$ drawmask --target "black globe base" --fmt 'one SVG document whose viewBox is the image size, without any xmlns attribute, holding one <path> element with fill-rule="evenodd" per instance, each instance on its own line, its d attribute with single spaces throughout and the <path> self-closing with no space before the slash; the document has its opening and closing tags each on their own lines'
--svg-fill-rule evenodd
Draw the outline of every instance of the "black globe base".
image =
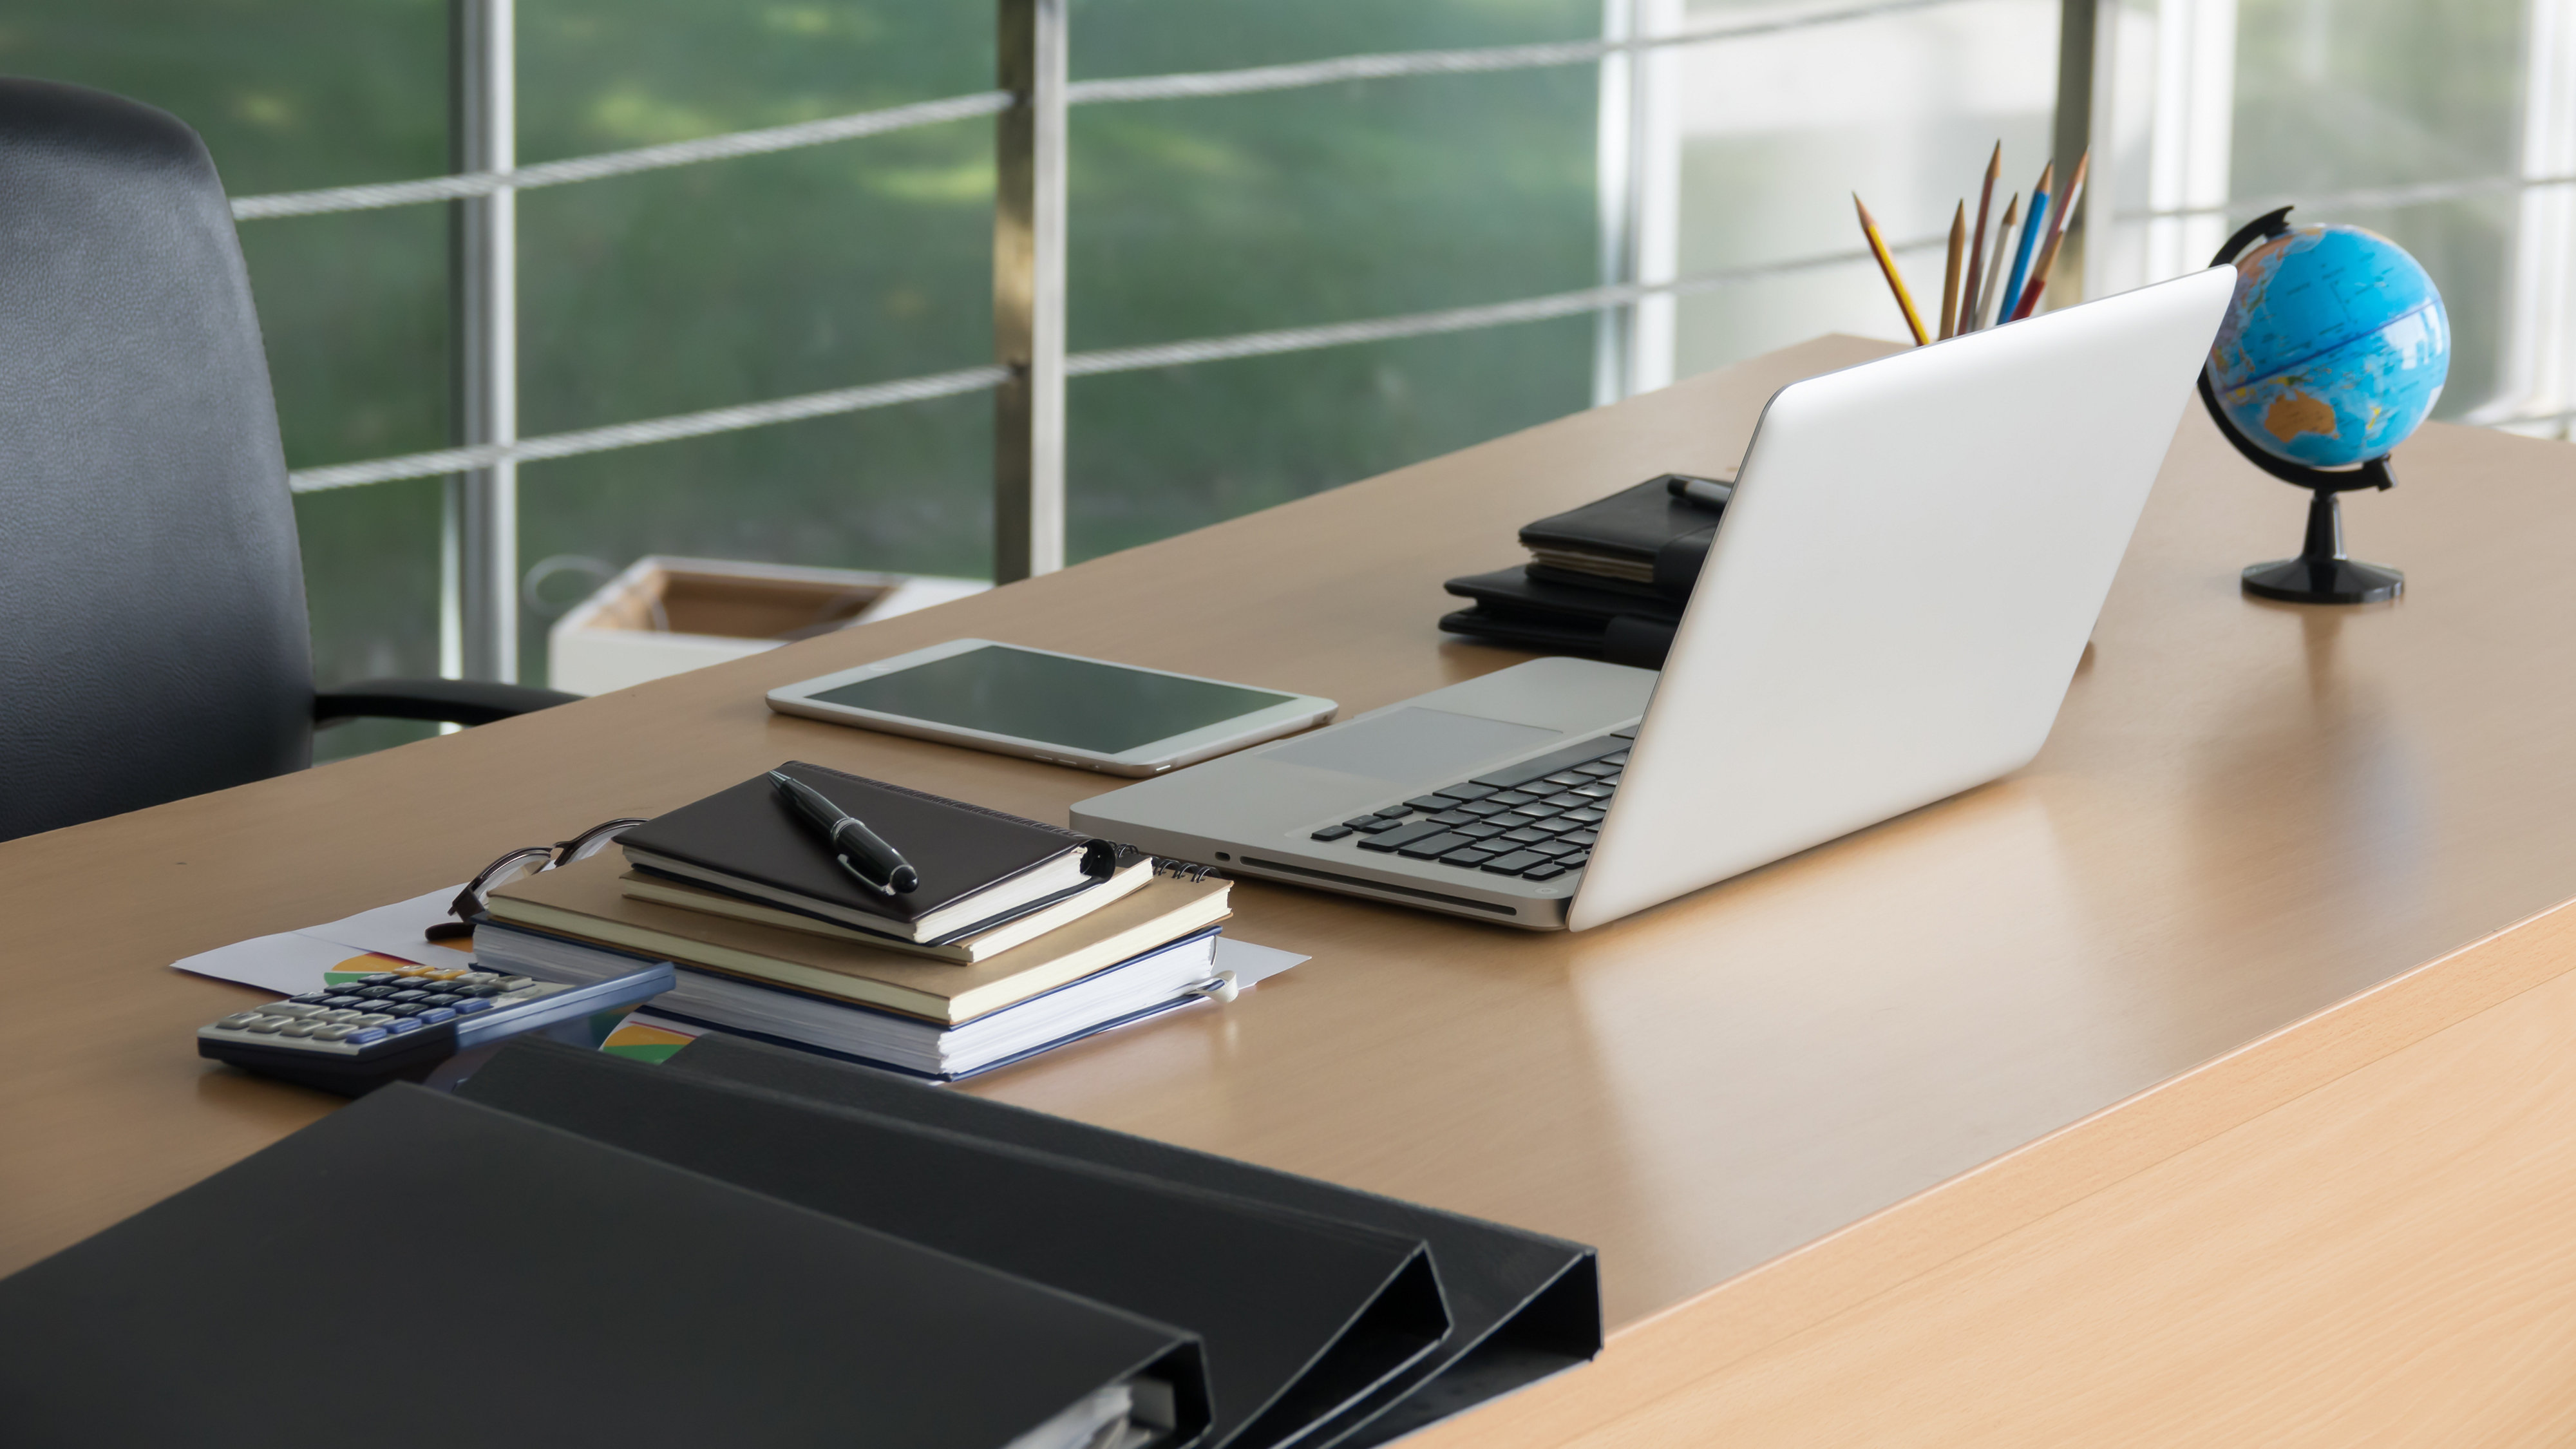
<svg viewBox="0 0 2576 1449">
<path fill-rule="evenodd" d="M 2379 602 L 2394 598 L 2403 590 L 2403 574 L 2396 570 L 2352 560 L 2345 555 L 2337 488 L 2319 487 L 2312 493 L 2302 553 L 2298 558 L 2254 565 L 2243 570 L 2240 587 L 2247 595 L 2284 602 L 2319 604 L 2355 604 Z M 2384 460 L 2373 460 L 2380 477 L 2386 477 Z"/>
<path fill-rule="evenodd" d="M 2240 587 L 2250 596 L 2293 603 L 2350 604 L 2381 602 L 2396 597 L 2405 586 L 2402 572 L 2348 559 L 2311 560 L 2302 558 L 2255 565 L 2243 570 Z"/>
</svg>

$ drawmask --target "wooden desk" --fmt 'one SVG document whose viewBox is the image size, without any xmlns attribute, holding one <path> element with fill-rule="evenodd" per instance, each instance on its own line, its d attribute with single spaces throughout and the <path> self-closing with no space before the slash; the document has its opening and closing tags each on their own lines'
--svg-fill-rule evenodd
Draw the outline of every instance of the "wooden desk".
<svg viewBox="0 0 2576 1449">
<path fill-rule="evenodd" d="M 1600 1363 L 1431 1431 L 1432 1444 L 2558 1442 L 2576 1431 L 2576 1051 L 2575 913 L 2576 639 L 2564 541 L 2576 527 L 2576 454 L 2561 445 L 2435 426 L 2400 457 L 2401 489 L 2351 503 L 2359 552 L 2406 568 L 2411 592 L 2390 607 L 2304 610 L 2241 599 L 2236 569 L 2294 547 L 2303 497 L 2235 461 L 2195 410 L 2182 432 L 2048 749 L 2006 780 L 1591 934 L 1530 935 L 1256 883 L 1238 887 L 1237 934 L 1315 957 L 1237 1004 L 1080 1045 L 975 1087 L 1001 1098 L 1599 1244 L 1615 1341 Z M 1661 471 L 1727 464 L 1778 383 L 1876 354 L 1878 344 L 1830 338 L 1324 495 L 937 609 L 543 714 L 0 847 L 10 938 L 0 1043 L 0 1270 L 12 1269 L 145 1206 L 328 1110 L 328 1100 L 200 1064 L 188 1033 L 248 993 L 164 969 L 172 958 L 451 884 L 505 847 L 672 806 L 795 756 L 1059 820 L 1101 777 L 769 715 L 764 688 L 959 635 L 982 635 L 1326 695 L 1355 713 L 1519 659 L 1437 634 L 1441 578 L 1509 563 L 1517 523 Z"/>
</svg>

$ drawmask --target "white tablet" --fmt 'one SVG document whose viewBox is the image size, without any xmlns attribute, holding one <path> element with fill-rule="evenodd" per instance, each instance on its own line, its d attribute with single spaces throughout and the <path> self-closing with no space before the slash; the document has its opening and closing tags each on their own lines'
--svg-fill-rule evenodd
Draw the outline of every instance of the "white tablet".
<svg viewBox="0 0 2576 1449">
<path fill-rule="evenodd" d="M 1327 722 L 1338 709 L 1334 701 L 977 639 L 962 639 L 773 690 L 765 698 L 777 712 L 952 743 L 1121 775 L 1148 776 Z"/>
</svg>

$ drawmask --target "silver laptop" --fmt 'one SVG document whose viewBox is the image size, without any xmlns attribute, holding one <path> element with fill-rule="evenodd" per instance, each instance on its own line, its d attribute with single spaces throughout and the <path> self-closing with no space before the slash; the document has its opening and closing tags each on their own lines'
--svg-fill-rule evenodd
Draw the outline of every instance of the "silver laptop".
<svg viewBox="0 0 2576 1449">
<path fill-rule="evenodd" d="M 1569 658 L 1544 658 L 1076 804 L 1075 828 L 1247 877 L 1295 883 L 1538 930 L 1597 926 L 1996 778 L 2032 760 L 2047 736 L 2233 290 L 2234 270 L 2222 267 L 1786 386 L 1764 411 L 1662 672 Z"/>
</svg>

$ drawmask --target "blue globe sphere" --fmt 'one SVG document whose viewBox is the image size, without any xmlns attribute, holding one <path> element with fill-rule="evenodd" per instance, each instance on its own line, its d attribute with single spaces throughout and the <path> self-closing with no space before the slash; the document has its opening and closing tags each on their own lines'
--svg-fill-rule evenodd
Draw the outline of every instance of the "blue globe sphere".
<svg viewBox="0 0 2576 1449">
<path fill-rule="evenodd" d="M 2238 257 L 2236 291 L 2213 348 L 2208 371 L 2222 408 L 2249 442 L 2286 461 L 2321 468 L 2348 467 L 2386 454 L 2415 431 L 2430 413 L 2447 378 L 2451 335 L 2437 288 L 2420 264 L 2395 243 L 2357 226 L 2300 226 Z"/>
</svg>

